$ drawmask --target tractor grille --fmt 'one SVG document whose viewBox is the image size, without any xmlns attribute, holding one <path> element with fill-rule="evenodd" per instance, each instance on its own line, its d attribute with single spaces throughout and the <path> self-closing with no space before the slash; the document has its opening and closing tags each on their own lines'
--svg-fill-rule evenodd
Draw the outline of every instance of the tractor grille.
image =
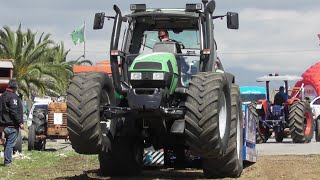
<svg viewBox="0 0 320 180">
<path fill-rule="evenodd" d="M 49 136 L 53 136 L 57 137 L 65 138 L 68 136 L 67 125 L 67 116 L 66 112 L 67 106 L 65 102 L 52 102 L 54 103 L 50 103 L 48 109 L 48 124 L 47 135 Z"/>
</svg>

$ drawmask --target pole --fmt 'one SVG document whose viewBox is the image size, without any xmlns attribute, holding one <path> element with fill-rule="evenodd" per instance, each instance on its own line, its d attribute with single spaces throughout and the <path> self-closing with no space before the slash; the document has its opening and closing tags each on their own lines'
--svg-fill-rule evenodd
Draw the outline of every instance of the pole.
<svg viewBox="0 0 320 180">
<path fill-rule="evenodd" d="M 84 51 L 83 56 L 85 60 L 86 52 L 86 44 L 85 46 L 86 42 L 85 34 L 86 24 L 84 20 Z"/>
</svg>

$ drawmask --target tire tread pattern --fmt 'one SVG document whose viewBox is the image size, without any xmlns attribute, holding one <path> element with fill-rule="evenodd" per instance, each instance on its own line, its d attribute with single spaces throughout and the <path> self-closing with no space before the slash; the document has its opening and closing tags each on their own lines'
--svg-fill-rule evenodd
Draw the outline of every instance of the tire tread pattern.
<svg viewBox="0 0 320 180">
<path fill-rule="evenodd" d="M 195 153 L 202 157 L 214 157 L 221 156 L 224 151 L 226 150 L 227 142 L 223 143 L 220 137 L 219 128 L 219 116 L 218 112 L 219 104 L 219 96 L 222 90 L 225 94 L 228 108 L 230 105 L 230 86 L 227 79 L 223 73 L 205 72 L 200 72 L 193 76 L 190 82 L 189 87 L 187 91 L 187 99 L 185 104 L 187 108 L 186 115 L 185 113 L 186 125 L 185 133 L 186 137 L 186 143 L 191 149 Z M 229 137 L 230 129 L 230 109 L 227 108 L 227 122 L 229 118 L 229 122 L 225 123 L 227 124 L 225 136 Z"/>
<path fill-rule="evenodd" d="M 72 142 L 72 146 L 75 151 L 82 154 L 97 154 L 101 151 L 106 150 L 106 143 L 103 137 L 100 122 L 101 121 L 100 106 L 107 101 L 111 102 L 114 98 L 112 94 L 114 90 L 113 89 L 112 82 L 108 75 L 104 73 L 100 72 L 87 72 L 76 74 L 70 83 L 69 88 L 67 92 L 67 121 L 70 141 Z"/>
<path fill-rule="evenodd" d="M 218 158 L 204 159 L 203 164 L 204 169 L 204 173 L 207 178 L 218 177 L 239 177 L 243 170 L 242 154 L 243 138 L 243 119 L 241 101 L 240 97 L 239 86 L 235 85 L 232 85 L 231 90 L 231 128 L 230 137 L 228 145 L 226 152 L 223 156 Z M 241 123 L 240 128 L 240 159 L 237 151 L 237 127 L 238 123 Z"/>
<path fill-rule="evenodd" d="M 312 118 L 312 111 L 309 104 L 306 102 L 302 101 L 298 101 L 291 105 L 289 111 L 289 119 L 288 117 L 289 123 L 290 133 L 294 143 L 305 143 L 310 142 L 313 136 L 313 127 L 314 123 L 313 122 L 313 118 L 312 121 L 311 126 L 311 130 L 310 134 L 305 134 L 305 130 L 304 129 L 305 123 L 304 121 L 305 117 L 304 113 L 307 112 L 309 113 L 311 118 Z"/>
</svg>

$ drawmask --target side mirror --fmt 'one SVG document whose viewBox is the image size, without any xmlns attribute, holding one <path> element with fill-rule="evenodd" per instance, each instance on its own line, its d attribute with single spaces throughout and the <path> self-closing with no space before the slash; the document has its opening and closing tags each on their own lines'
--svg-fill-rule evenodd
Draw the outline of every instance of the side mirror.
<svg viewBox="0 0 320 180">
<path fill-rule="evenodd" d="M 93 29 L 102 29 L 104 24 L 105 13 L 96 13 L 95 15 Z"/>
<path fill-rule="evenodd" d="M 230 29 L 239 29 L 239 18 L 238 13 L 232 12 L 228 12 L 227 15 L 227 27 Z"/>
</svg>

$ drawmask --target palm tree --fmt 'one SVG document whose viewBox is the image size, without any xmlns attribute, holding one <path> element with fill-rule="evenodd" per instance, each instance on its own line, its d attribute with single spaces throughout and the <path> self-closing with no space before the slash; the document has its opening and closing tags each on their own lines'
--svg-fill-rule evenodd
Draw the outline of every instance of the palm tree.
<svg viewBox="0 0 320 180">
<path fill-rule="evenodd" d="M 14 66 L 14 72 L 13 76 L 17 79 L 21 91 L 26 98 L 31 98 L 32 92 L 37 92 L 38 95 L 51 94 L 58 95 L 65 92 L 69 79 L 72 75 L 72 70 L 66 62 L 66 57 L 69 51 L 65 51 L 63 44 L 59 45 L 55 45 L 53 41 L 50 38 L 50 34 L 46 34 L 42 33 L 38 39 L 36 39 L 36 33 L 34 33 L 29 29 L 25 32 L 21 32 L 21 25 L 15 33 L 9 27 L 5 26 L 0 32 L 0 54 L 2 58 L 8 58 L 15 59 Z"/>
</svg>

